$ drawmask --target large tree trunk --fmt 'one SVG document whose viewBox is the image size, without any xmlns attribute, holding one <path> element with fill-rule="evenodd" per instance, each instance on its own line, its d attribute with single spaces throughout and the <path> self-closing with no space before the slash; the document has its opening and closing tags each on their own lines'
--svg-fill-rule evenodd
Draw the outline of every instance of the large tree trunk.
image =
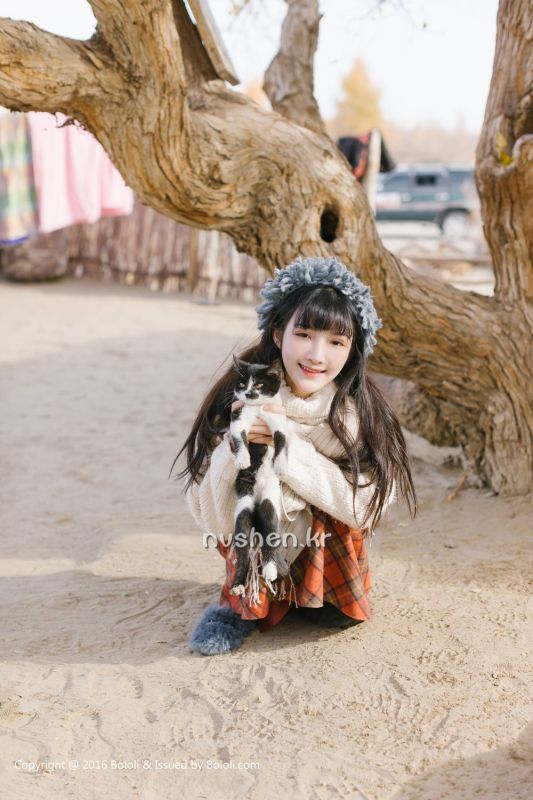
<svg viewBox="0 0 533 800">
<path fill-rule="evenodd" d="M 268 112 L 217 79 L 213 64 L 181 0 L 89 0 L 99 24 L 96 36 L 84 43 L 51 35 L 26 22 L 0 21 L 0 103 L 14 109 L 60 111 L 72 115 L 94 133 L 142 201 L 177 220 L 198 227 L 219 229 L 232 236 L 238 248 L 257 258 L 270 271 L 300 255 L 336 255 L 371 285 L 376 306 L 384 322 L 372 369 L 414 381 L 438 408 L 443 430 L 464 448 L 476 469 L 497 492 L 518 493 L 533 488 L 532 353 L 532 211 L 528 195 L 532 181 L 531 94 L 533 71 L 527 39 L 533 22 L 527 0 L 501 0 L 495 69 L 478 156 L 478 176 L 486 228 L 497 275 L 496 295 L 491 298 L 458 291 L 452 287 L 410 272 L 381 245 L 366 198 L 332 141 L 323 132 L 317 106 L 312 101 L 312 70 L 301 70 L 301 60 L 312 61 L 314 46 L 308 43 L 318 25 L 317 0 L 289 0 L 288 16 L 306 7 L 309 20 L 307 40 L 297 24 L 284 25 L 282 48 L 269 70 L 274 111 Z M 502 165 L 495 145 L 502 130 L 513 154 L 509 166 Z M 287 87 L 293 86 L 297 69 L 302 89 L 294 104 L 286 103 Z M 291 40 L 300 58 L 289 58 Z"/>
<path fill-rule="evenodd" d="M 501 0 L 498 15 L 496 51 L 483 128 L 476 154 L 476 172 L 485 235 L 491 252 L 496 280 L 494 298 L 496 309 L 489 331 L 492 351 L 485 367 L 491 375 L 491 391 L 487 395 L 481 428 L 485 438 L 481 441 L 483 467 L 494 488 L 520 492 L 532 489 L 533 449 L 533 183 L 533 8 L 530 0 Z"/>
</svg>

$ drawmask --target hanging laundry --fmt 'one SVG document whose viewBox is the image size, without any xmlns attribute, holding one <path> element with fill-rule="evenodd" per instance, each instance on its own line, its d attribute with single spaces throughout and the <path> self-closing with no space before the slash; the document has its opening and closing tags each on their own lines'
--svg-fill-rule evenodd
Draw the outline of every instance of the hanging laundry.
<svg viewBox="0 0 533 800">
<path fill-rule="evenodd" d="M 45 233 L 79 223 L 92 223 L 105 216 L 116 216 L 129 214 L 133 211 L 134 197 L 132 190 L 126 184 L 97 140 L 88 132 L 76 125 L 70 124 L 59 128 L 68 118 L 60 113 L 54 115 L 41 112 L 29 112 L 27 116 L 30 127 L 40 232 Z"/>
<path fill-rule="evenodd" d="M 0 246 L 15 245 L 24 241 L 37 230 L 36 192 L 33 179 L 31 141 L 26 114 L 6 111 L 0 114 Z"/>
</svg>

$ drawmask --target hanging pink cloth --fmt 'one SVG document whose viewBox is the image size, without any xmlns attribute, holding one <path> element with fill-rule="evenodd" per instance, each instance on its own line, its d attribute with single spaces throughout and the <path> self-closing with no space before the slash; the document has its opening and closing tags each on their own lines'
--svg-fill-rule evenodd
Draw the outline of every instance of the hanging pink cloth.
<svg viewBox="0 0 533 800">
<path fill-rule="evenodd" d="M 88 132 L 75 125 L 59 126 L 68 118 L 61 114 L 52 114 L 40 112 L 28 112 L 28 117 L 32 146 L 34 177 L 36 189 L 40 232 L 46 233 L 78 223 L 92 223 L 104 216 L 116 216 L 129 214 L 133 211 L 134 197 L 132 190 L 126 184 L 97 140 Z"/>
</svg>

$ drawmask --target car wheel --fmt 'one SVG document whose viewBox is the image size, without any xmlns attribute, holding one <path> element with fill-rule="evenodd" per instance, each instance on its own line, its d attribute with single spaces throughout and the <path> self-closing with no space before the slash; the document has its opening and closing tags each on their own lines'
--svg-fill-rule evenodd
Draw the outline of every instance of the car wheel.
<svg viewBox="0 0 533 800">
<path fill-rule="evenodd" d="M 441 229 L 445 237 L 450 240 L 455 240 L 468 239 L 472 233 L 472 220 L 469 212 L 457 210 L 458 211 L 451 211 L 445 214 L 441 222 Z"/>
</svg>

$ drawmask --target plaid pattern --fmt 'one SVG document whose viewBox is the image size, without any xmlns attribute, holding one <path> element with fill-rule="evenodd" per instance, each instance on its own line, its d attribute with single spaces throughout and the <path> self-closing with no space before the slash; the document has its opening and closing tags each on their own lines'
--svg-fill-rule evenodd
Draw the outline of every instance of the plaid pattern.
<svg viewBox="0 0 533 800">
<path fill-rule="evenodd" d="M 316 541 L 305 548 L 291 565 L 290 576 L 276 581 L 274 587 L 276 594 L 272 592 L 260 577 L 259 603 L 254 603 L 247 592 L 245 596 L 234 596 L 230 594 L 235 572 L 232 556 L 232 546 L 219 541 L 218 550 L 226 561 L 226 580 L 221 590 L 220 605 L 229 606 L 245 620 L 259 619 L 259 631 L 264 632 L 274 627 L 285 617 L 293 600 L 300 606 L 315 608 L 322 607 L 326 600 L 351 619 L 370 620 L 371 613 L 367 597 L 370 589 L 370 575 L 367 552 L 364 539 L 367 529 L 355 529 L 312 508 L 313 512 L 312 535 Z M 331 537 L 321 537 L 325 533 L 331 533 Z M 278 599 L 285 589 L 285 597 Z"/>
</svg>

